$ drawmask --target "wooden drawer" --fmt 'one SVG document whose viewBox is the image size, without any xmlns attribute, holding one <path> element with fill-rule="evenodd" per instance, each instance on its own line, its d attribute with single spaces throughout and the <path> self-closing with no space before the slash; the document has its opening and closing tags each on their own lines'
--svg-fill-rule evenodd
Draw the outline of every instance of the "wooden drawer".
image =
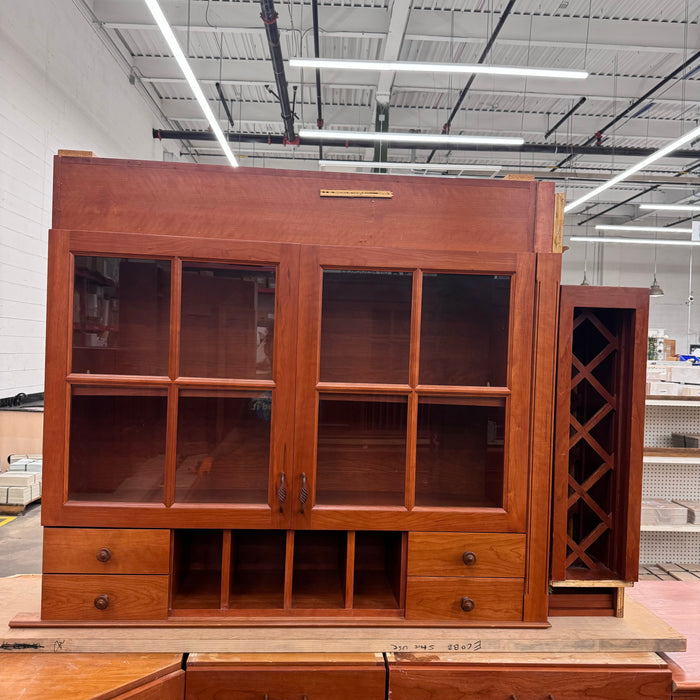
<svg viewBox="0 0 700 700">
<path fill-rule="evenodd" d="M 480 621 L 522 621 L 524 584 L 522 579 L 511 579 L 487 578 L 479 579 L 451 577 L 409 577 L 407 581 L 406 604 L 406 620 L 458 620 L 468 623 Z M 462 607 L 463 599 L 472 601 L 473 608 L 467 611 Z M 464 604 L 467 608 L 471 605 L 465 600 Z"/>
<path fill-rule="evenodd" d="M 186 674 L 186 700 L 210 700 L 215 697 L 224 700 L 281 700 L 285 699 L 294 700 L 385 700 L 386 672 L 381 654 L 260 654 L 254 655 L 214 654 L 190 654 Z"/>
<path fill-rule="evenodd" d="M 89 529 L 67 528 L 44 528 L 43 555 L 43 573 L 126 574 L 169 574 L 170 531 L 162 529 Z"/>
<path fill-rule="evenodd" d="M 436 576 L 505 577 L 523 578 L 525 570 L 525 535 L 517 533 L 456 533 L 410 532 L 408 540 L 408 576 Z"/>
<path fill-rule="evenodd" d="M 433 668 L 426 666 L 417 668 L 389 666 L 389 694 L 392 700 L 462 700 L 476 697 L 489 700 L 545 700 L 553 698 L 557 700 L 671 700 L 671 671 L 661 669 L 570 666 L 565 668 L 542 668 L 536 669 L 515 665 L 496 667 L 481 665 L 471 665 L 467 668 L 455 669 L 436 664 Z"/>
<path fill-rule="evenodd" d="M 63 575 L 49 574 L 42 577 L 42 608 L 41 617 L 45 620 L 88 620 L 92 621 L 115 620 L 166 619 L 168 611 L 168 576 L 101 575 Z M 106 602 L 107 606 L 102 609 L 96 607 Z"/>
</svg>

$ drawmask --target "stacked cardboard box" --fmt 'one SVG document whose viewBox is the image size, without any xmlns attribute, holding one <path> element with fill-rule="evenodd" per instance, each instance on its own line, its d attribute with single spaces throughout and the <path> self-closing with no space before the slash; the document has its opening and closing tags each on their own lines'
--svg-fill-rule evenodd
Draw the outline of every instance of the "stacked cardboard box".
<svg viewBox="0 0 700 700">
<path fill-rule="evenodd" d="M 683 525 L 688 523 L 688 512 L 687 508 L 683 506 L 665 499 L 657 498 L 650 498 L 642 501 L 641 518 L 641 525 Z"/>
<path fill-rule="evenodd" d="M 35 459 L 23 459 L 11 463 L 9 471 L 0 474 L 0 505 L 7 505 L 24 506 L 40 498 L 42 479 L 41 473 L 42 461 Z"/>
<path fill-rule="evenodd" d="M 700 501 L 694 500 L 674 500 L 674 504 L 675 503 L 682 506 L 688 510 L 688 523 L 700 524 Z"/>
</svg>

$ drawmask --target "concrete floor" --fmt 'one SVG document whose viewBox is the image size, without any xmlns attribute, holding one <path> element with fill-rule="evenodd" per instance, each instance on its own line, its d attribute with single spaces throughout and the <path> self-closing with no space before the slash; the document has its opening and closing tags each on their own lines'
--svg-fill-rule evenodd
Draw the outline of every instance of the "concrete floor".
<svg viewBox="0 0 700 700">
<path fill-rule="evenodd" d="M 23 513 L 17 516 L 10 516 L 0 515 L 0 524 L 8 518 L 14 517 L 0 526 L 0 578 L 17 574 L 30 574 L 41 573 L 42 547 L 41 506 L 40 502 L 35 502 L 27 507 Z"/>
</svg>

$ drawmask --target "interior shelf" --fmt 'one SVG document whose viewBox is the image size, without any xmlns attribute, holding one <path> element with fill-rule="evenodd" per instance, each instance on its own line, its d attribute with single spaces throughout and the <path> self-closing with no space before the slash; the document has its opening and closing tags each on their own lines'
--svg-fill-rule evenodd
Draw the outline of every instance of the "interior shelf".
<svg viewBox="0 0 700 700">
<path fill-rule="evenodd" d="M 689 465 L 700 464 L 700 448 L 683 448 L 671 447 L 669 448 L 659 447 L 653 448 L 645 448 L 644 452 L 643 461 L 646 464 L 684 464 Z"/>
<path fill-rule="evenodd" d="M 641 532 L 675 532 L 700 533 L 700 524 L 692 524 L 677 525 L 641 525 Z"/>
<path fill-rule="evenodd" d="M 646 401 L 646 406 L 673 406 L 700 407 L 700 396 L 696 397 L 675 397 L 653 396 L 647 396 Z"/>
</svg>

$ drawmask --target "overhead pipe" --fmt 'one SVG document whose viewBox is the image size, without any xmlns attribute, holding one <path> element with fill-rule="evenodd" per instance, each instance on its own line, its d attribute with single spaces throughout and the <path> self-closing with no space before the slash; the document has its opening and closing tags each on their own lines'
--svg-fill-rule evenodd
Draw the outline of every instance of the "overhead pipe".
<svg viewBox="0 0 700 700">
<path fill-rule="evenodd" d="M 700 57 L 700 51 L 698 51 L 671 73 L 650 89 L 643 95 L 630 104 L 627 108 L 600 129 L 591 137 L 586 140 L 583 145 L 587 146 L 594 142 L 599 142 L 605 132 L 631 112 L 654 93 L 676 77 L 676 76 Z M 552 168 L 553 171 L 563 166 L 572 159 L 574 154 L 570 154 L 563 160 Z"/>
<path fill-rule="evenodd" d="M 281 109 L 281 114 L 284 125 L 284 143 L 298 144 L 298 139 L 294 131 L 294 118 L 289 100 L 287 79 L 285 73 L 280 41 L 279 29 L 277 25 L 278 14 L 274 7 L 274 0 L 261 0 L 261 17 L 264 23 L 277 87 L 277 93 Z"/>
<path fill-rule="evenodd" d="M 228 103 L 223 93 L 222 87 L 220 83 L 216 81 L 215 86 L 217 91 L 221 102 L 222 103 L 231 127 L 235 125 L 229 108 Z"/>
<path fill-rule="evenodd" d="M 319 36 L 318 7 L 317 0 L 312 0 L 312 16 L 314 40 L 314 48 L 315 58 L 320 58 L 320 43 Z M 317 128 L 322 129 L 324 125 L 322 113 L 322 103 L 321 88 L 320 69 L 316 68 L 315 72 L 316 86 L 317 118 Z M 319 160 L 323 159 L 323 145 L 319 143 Z"/>
<path fill-rule="evenodd" d="M 586 102 L 586 97 L 581 97 L 577 103 L 552 127 L 545 133 L 544 138 L 546 139 L 561 126 L 564 122 L 568 120 L 578 108 Z"/>
<path fill-rule="evenodd" d="M 476 64 L 482 64 L 488 55 L 493 45 L 513 7 L 516 0 L 510 0 L 500 17 L 499 21 L 480 56 Z M 475 79 L 476 74 L 472 74 L 460 94 L 456 103 L 442 129 L 443 134 L 449 133 L 453 119 L 454 119 Z M 431 161 L 438 149 L 433 149 L 427 159 L 427 163 Z"/>
<path fill-rule="evenodd" d="M 633 147 L 612 147 L 560 144 L 526 144 L 519 146 L 460 144 L 450 144 L 450 150 L 492 152 L 533 153 L 554 154 L 564 152 L 576 155 L 645 157 L 655 153 L 657 149 Z M 283 145 L 290 143 L 286 136 L 244 133 L 228 133 L 227 137 L 229 141 L 236 142 Z M 216 137 L 209 131 L 163 130 L 153 129 L 152 133 L 154 138 L 165 139 L 187 139 L 205 141 L 213 141 Z M 666 157 L 697 160 L 698 151 L 692 149 L 679 149 Z M 401 142 L 392 144 L 392 149 L 413 150 L 411 149 L 423 150 L 427 147 L 425 143 Z M 373 148 L 376 142 L 370 139 L 364 140 L 353 139 L 348 145 L 364 148 Z M 321 138 L 306 137 L 294 143 L 307 146 L 320 146 L 323 142 Z"/>
</svg>

